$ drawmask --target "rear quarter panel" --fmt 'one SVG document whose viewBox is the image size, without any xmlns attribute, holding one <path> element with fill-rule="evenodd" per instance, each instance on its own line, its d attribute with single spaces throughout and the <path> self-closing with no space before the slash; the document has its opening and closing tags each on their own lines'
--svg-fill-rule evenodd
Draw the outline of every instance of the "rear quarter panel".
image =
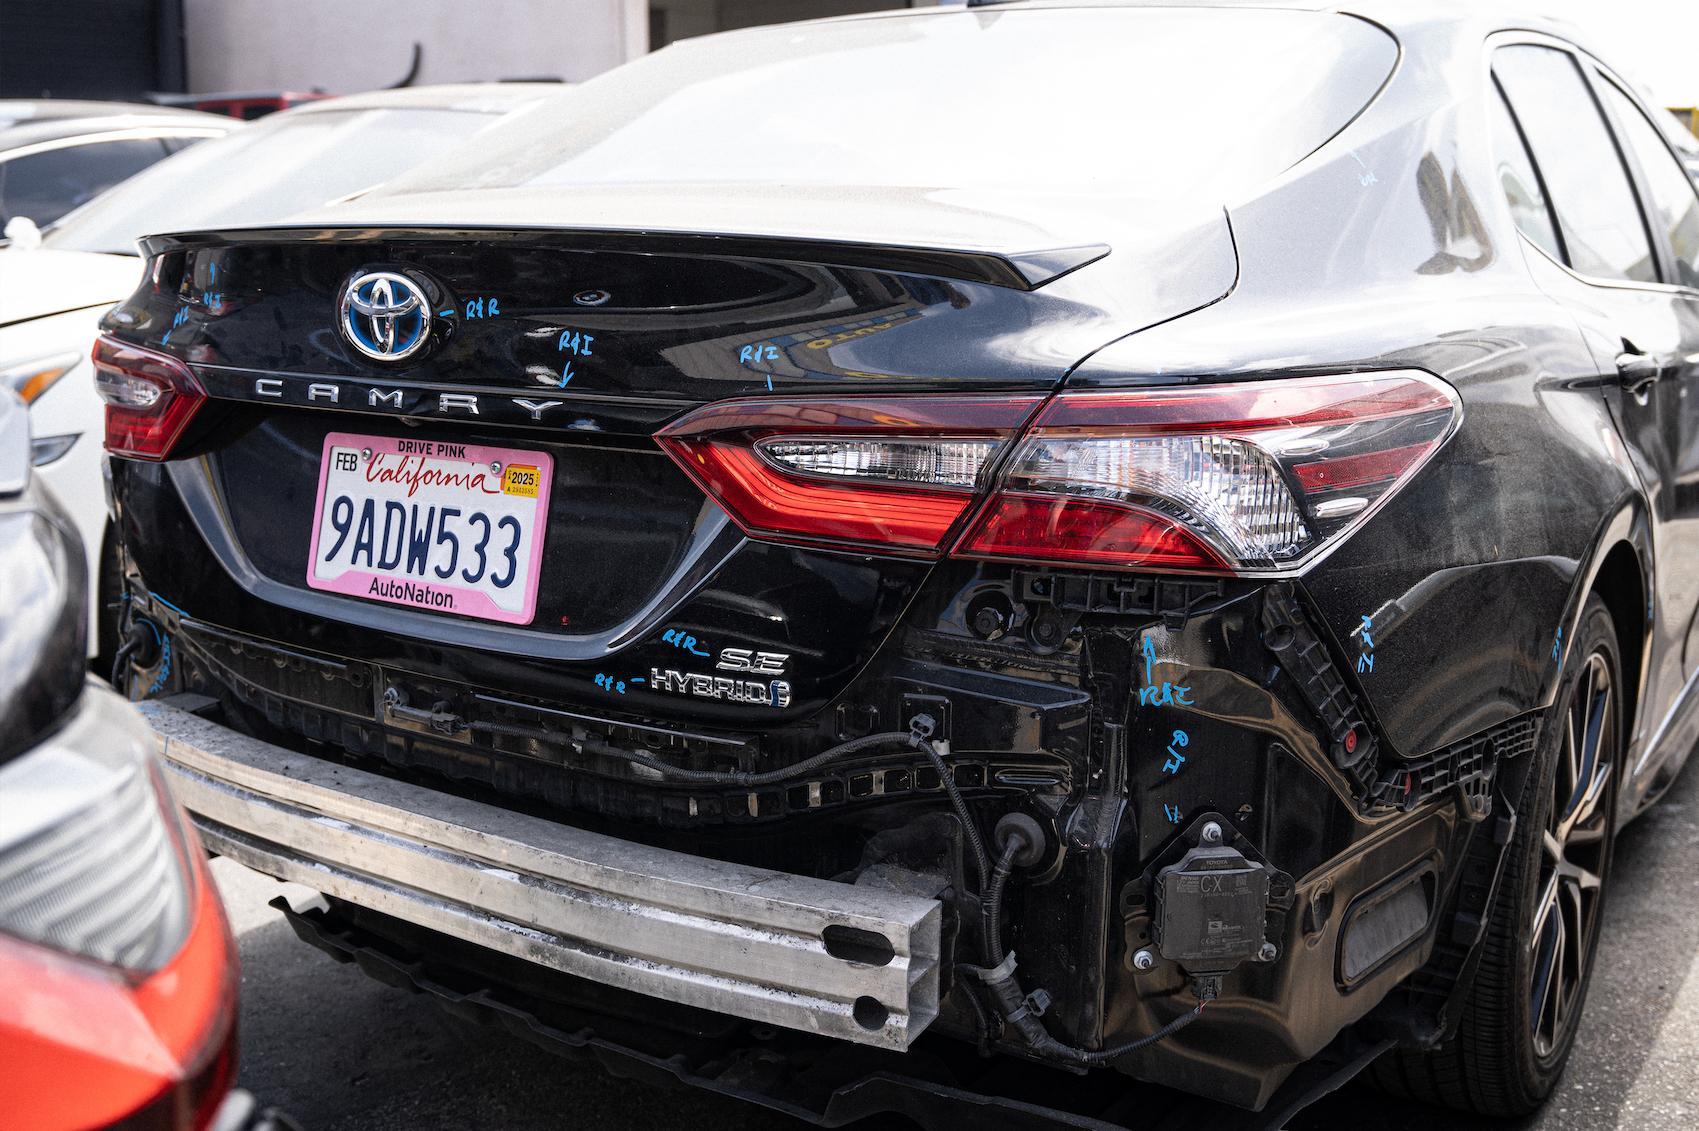
<svg viewBox="0 0 1699 1131">
<path fill-rule="evenodd" d="M 1615 519 L 1638 508 L 1635 479 L 1610 420 L 1597 367 L 1572 317 L 1535 287 L 1496 178 L 1485 111 L 1485 74 L 1470 29 L 1417 28 L 1407 36 L 1400 73 L 1364 117 L 1264 194 L 1229 209 L 1241 262 L 1240 284 L 1228 299 L 1183 319 L 1122 339 L 1087 360 L 1070 378 L 1071 387 L 1269 378 L 1311 371 L 1419 368 L 1456 386 L 1464 403 L 1461 428 L 1419 475 L 1336 550 L 1305 571 L 1303 586 L 1355 676 L 1394 751 L 1407 756 L 1423 754 L 1550 701 L 1558 665 L 1557 631 L 1574 617 L 1598 540 Z"/>
</svg>

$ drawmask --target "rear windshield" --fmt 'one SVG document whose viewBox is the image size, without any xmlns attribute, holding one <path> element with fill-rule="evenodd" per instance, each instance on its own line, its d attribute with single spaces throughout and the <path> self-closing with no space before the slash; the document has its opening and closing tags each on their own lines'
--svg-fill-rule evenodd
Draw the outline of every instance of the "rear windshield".
<svg viewBox="0 0 1699 1131">
<path fill-rule="evenodd" d="M 360 110 L 313 110 L 281 115 L 196 146 L 127 181 L 64 218 L 46 237 L 45 245 L 64 250 L 137 254 L 136 241 L 144 235 L 197 228 L 238 227 L 278 222 L 296 213 L 371 187 L 455 145 L 498 119 L 495 114 L 449 109 L 375 108 Z"/>
<path fill-rule="evenodd" d="M 475 154 L 423 168 L 379 194 L 480 187 L 675 182 L 754 182 L 918 188 L 951 187 L 1122 194 L 1140 198 L 1230 194 L 1295 164 L 1331 137 L 1369 102 L 1397 62 L 1397 45 L 1382 29 L 1348 16 L 1288 10 L 1095 8 L 1009 11 L 982 10 L 772 27 L 680 43 L 580 85 L 574 96 L 493 129 Z"/>
</svg>

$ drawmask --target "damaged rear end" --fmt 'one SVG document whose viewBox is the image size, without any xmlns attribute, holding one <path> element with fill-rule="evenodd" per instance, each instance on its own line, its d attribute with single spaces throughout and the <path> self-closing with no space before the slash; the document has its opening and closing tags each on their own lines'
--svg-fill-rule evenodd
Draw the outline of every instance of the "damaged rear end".
<svg viewBox="0 0 1699 1131">
<path fill-rule="evenodd" d="M 97 352 L 126 567 L 130 689 L 165 701 L 150 709 L 180 787 L 211 845 L 266 871 L 316 885 L 339 904 L 651 999 L 896 1051 L 932 1033 L 1075 1070 L 1103 1065 L 1252 1108 L 1434 956 L 1441 908 L 1456 900 L 1495 762 L 1532 738 L 1514 728 L 1422 763 L 1386 751 L 1350 668 L 1370 641 L 1335 639 L 1300 579 L 1386 505 L 1450 438 L 1461 416 L 1452 388 L 1421 371 L 1269 373 L 1259 381 L 1173 383 L 1142 373 L 1104 390 L 1073 387 L 1070 371 L 1109 342 L 1223 300 L 1239 270 L 1226 214 L 1175 193 L 1130 217 L 1117 200 L 800 185 L 781 195 L 733 184 L 571 189 L 574 228 L 542 221 L 552 204 L 520 154 L 463 197 L 435 190 L 357 203 L 334 225 L 153 238 L 145 284 L 109 317 Z M 1333 16 L 1262 13 L 1357 61 L 1341 115 L 1307 123 L 1258 176 L 1302 159 L 1373 95 L 1396 53 L 1381 31 Z M 869 22 L 847 37 L 864 47 L 889 34 Z"/>
<path fill-rule="evenodd" d="M 1375 732 L 1289 577 L 1365 521 L 1450 435 L 1458 408 L 1447 386 L 1414 371 L 1075 393 L 1048 357 L 972 346 L 979 321 L 1055 325 L 1039 342 L 1103 334 L 1111 315 L 1080 300 L 1088 270 L 1035 288 L 1009 258 L 897 255 L 889 271 L 836 249 L 646 246 L 643 237 L 331 231 L 210 235 L 157 241 L 148 284 L 112 317 L 98 354 L 125 546 L 135 690 L 189 695 L 154 716 L 190 806 L 219 850 L 347 901 L 666 1000 L 898 1049 L 929 1027 L 1064 1064 L 1110 1063 L 1258 1102 L 1352 1016 L 1417 964 L 1441 858 L 1457 834 L 1447 810 L 1380 840 L 1333 879 L 1345 903 L 1391 860 L 1436 856 L 1387 899 L 1408 917 L 1415 892 L 1424 914 L 1396 949 L 1335 967 L 1339 916 L 1301 907 L 1295 880 L 1338 858 L 1416 795 L 1377 758 Z M 1157 1047 L 1142 1040 L 1212 1001 L 1220 1018 L 1261 1034 L 1257 1052 L 1227 1066 L 1179 1033 Z M 594 865 L 624 851 L 689 894 L 607 909 L 619 886 Z M 735 972 L 707 957 L 750 922 L 807 963 L 761 960 Z M 1338 986 L 1344 1008 L 1307 1018 L 1294 1001 L 1312 981 Z M 248 734 L 247 745 L 203 741 L 183 705 Z M 536 888 L 581 908 L 562 918 Z"/>
</svg>

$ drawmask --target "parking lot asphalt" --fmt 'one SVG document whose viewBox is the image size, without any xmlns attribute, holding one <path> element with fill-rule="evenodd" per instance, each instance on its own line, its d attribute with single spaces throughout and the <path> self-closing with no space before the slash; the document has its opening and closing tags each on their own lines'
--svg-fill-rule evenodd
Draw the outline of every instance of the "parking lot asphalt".
<svg viewBox="0 0 1699 1131">
<path fill-rule="evenodd" d="M 442 1128 L 514 1131 L 681 1131 L 796 1131 L 804 1125 L 767 1111 L 693 1091 L 659 1091 L 559 1057 L 507 1035 L 458 1022 L 425 998 L 387 987 L 301 943 L 269 903 L 281 886 L 228 860 L 216 860 L 213 869 L 237 932 L 242 960 L 241 1083 L 261 1099 L 293 1115 L 309 1131 L 332 1128 L 359 1131 Z M 1524 1131 L 1655 1131 L 1699 1127 L 1699 768 L 1689 768 L 1661 804 L 1622 833 L 1598 965 L 1578 1045 L 1559 1090 L 1542 1114 L 1517 1126 Z M 1405 1131 L 1505 1127 L 1396 1101 L 1353 1084 L 1292 1125 L 1295 1131 Z"/>
</svg>

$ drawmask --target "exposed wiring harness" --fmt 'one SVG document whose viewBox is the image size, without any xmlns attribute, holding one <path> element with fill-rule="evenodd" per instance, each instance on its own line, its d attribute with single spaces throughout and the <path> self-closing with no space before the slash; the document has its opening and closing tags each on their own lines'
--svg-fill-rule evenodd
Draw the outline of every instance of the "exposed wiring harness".
<svg viewBox="0 0 1699 1131">
<path fill-rule="evenodd" d="M 1030 818 L 1000 820 L 996 833 L 1000 846 L 995 864 L 989 864 L 983 840 L 943 760 L 950 754 L 947 742 L 930 739 L 936 724 L 924 714 L 911 721 L 911 726 L 939 773 L 972 850 L 980 877 L 981 947 L 983 966 L 963 964 L 959 967 L 981 985 L 998 1015 L 1036 1054 L 1081 1068 L 1101 1066 L 1166 1039 L 1195 1021 L 1215 995 L 1211 983 L 1193 981 L 1198 1004 L 1150 1034 L 1095 1050 L 1071 1045 L 1054 1037 L 1040 1020 L 1052 997 L 1042 987 L 1029 994 L 1023 991 L 1016 976 L 1017 962 L 1014 950 L 1003 951 L 1001 918 L 1003 894 L 1014 869 L 1022 863 L 1033 864 L 1042 855 L 1041 830 Z"/>
<path fill-rule="evenodd" d="M 675 765 L 639 751 L 617 747 L 591 739 L 579 739 L 545 728 L 480 720 L 465 720 L 438 710 L 429 712 L 391 705 L 391 712 L 405 716 L 416 716 L 449 733 L 469 730 L 484 733 L 557 742 L 586 753 L 639 765 L 653 772 L 665 781 L 753 788 L 776 784 L 809 774 L 831 762 L 874 749 L 895 746 L 919 747 L 920 743 L 913 732 L 881 732 L 843 742 L 799 762 L 765 772 L 695 770 Z"/>
<path fill-rule="evenodd" d="M 766 772 L 706 771 L 681 768 L 642 753 L 613 747 L 591 740 L 573 740 L 572 744 L 586 752 L 627 761 L 654 771 L 665 780 L 752 788 L 775 784 L 809 774 L 831 762 L 859 753 L 883 747 L 917 745 L 913 735 L 907 732 L 881 732 L 841 743 L 800 762 Z"/>
<path fill-rule="evenodd" d="M 949 743 L 933 738 L 937 723 L 925 713 L 911 718 L 908 731 L 882 732 L 843 742 L 797 763 L 764 772 L 694 770 L 677 766 L 645 753 L 539 727 L 461 718 L 441 704 L 429 711 L 391 703 L 390 711 L 423 722 L 446 733 L 469 731 L 562 743 L 585 753 L 643 766 L 665 781 L 757 788 L 803 777 L 835 761 L 877 748 L 906 747 L 923 752 L 933 767 L 961 827 L 979 882 L 982 967 L 963 963 L 959 967 L 983 988 L 985 1000 L 970 994 L 974 1010 L 983 1017 L 986 1002 L 1007 1027 L 1038 1055 L 1083 1069 L 1108 1064 L 1121 1057 L 1164 1040 L 1196 1020 L 1214 995 L 1211 983 L 1193 981 L 1198 1004 L 1150 1034 L 1093 1051 L 1055 1039 L 1040 1019 L 1052 998 L 1043 988 L 1024 993 L 1016 976 L 1017 966 L 1015 951 L 1003 949 L 1001 916 L 1004 891 L 1016 867 L 1034 863 L 1042 854 L 1042 830 L 1032 818 L 1009 815 L 999 822 L 996 832 L 999 848 L 995 864 L 989 859 L 984 840 L 948 765 Z"/>
<path fill-rule="evenodd" d="M 1193 982 L 1199 999 L 1194 1007 L 1150 1034 L 1095 1050 L 1071 1045 L 1054 1038 L 1040 1019 L 1051 999 L 1042 987 L 1028 994 L 1023 991 L 1016 976 L 1017 962 L 1014 950 L 1001 951 L 1001 908 L 1003 891 L 1018 860 L 1032 847 L 1016 826 L 1010 825 L 989 883 L 982 896 L 982 950 L 985 966 L 961 965 L 962 970 L 981 983 L 1000 1017 L 1031 1048 L 1040 1055 L 1080 1067 L 1103 1066 L 1131 1053 L 1164 1040 L 1197 1019 L 1215 993 L 1203 983 Z"/>
</svg>

